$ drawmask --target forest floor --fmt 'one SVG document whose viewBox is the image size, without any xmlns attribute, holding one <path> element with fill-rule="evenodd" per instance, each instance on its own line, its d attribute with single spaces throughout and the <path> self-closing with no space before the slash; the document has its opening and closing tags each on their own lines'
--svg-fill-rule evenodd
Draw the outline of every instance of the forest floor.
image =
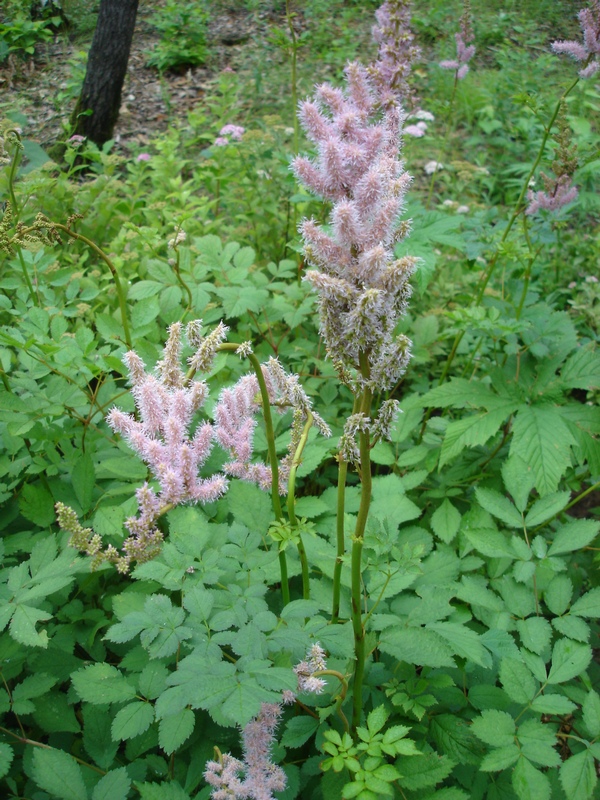
<svg viewBox="0 0 600 800">
<path fill-rule="evenodd" d="M 185 120 L 187 112 L 195 107 L 210 89 L 212 81 L 225 68 L 236 70 L 248 60 L 249 51 L 261 48 L 273 26 L 286 21 L 273 12 L 250 13 L 243 9 L 226 9 L 213 12 L 209 23 L 209 58 L 206 65 L 187 69 L 179 73 L 167 71 L 161 75 L 157 69 L 147 65 L 148 56 L 161 37 L 150 21 L 157 4 L 142 3 L 139 9 L 126 78 L 123 89 L 121 109 L 114 136 L 117 148 L 126 154 L 133 146 L 137 151 L 170 125 Z M 87 35 L 69 36 L 69 32 L 60 32 L 49 42 L 38 47 L 35 58 L 27 62 L 12 60 L 0 67 L 0 113 L 17 114 L 25 136 L 36 141 L 45 149 L 68 135 L 68 118 L 78 94 L 85 72 L 85 60 L 92 34 L 91 29 Z M 300 34 L 304 22 L 299 18 L 296 23 Z"/>
</svg>

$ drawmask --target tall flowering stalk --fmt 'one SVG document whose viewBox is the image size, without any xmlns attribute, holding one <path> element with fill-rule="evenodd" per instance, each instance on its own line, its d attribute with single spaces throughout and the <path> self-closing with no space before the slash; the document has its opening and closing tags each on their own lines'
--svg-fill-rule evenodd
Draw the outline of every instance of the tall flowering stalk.
<svg viewBox="0 0 600 800">
<path fill-rule="evenodd" d="M 415 91 L 409 82 L 413 64 L 421 57 L 421 49 L 416 43 L 410 27 L 412 4 L 409 0 L 387 0 L 375 13 L 377 23 L 372 29 L 373 38 L 379 45 L 378 60 L 367 68 L 378 89 L 382 105 L 395 105 L 399 100 L 405 105 L 416 105 Z"/>
<path fill-rule="evenodd" d="M 474 39 L 474 35 L 471 22 L 471 12 L 469 0 L 465 0 L 463 13 L 460 22 L 460 29 L 455 35 L 456 47 L 457 53 L 455 59 L 441 61 L 439 66 L 443 68 L 455 71 L 455 82 L 464 78 L 469 71 L 469 67 L 468 63 L 474 55 L 476 51 L 475 45 L 470 44 Z"/>
<path fill-rule="evenodd" d="M 398 105 L 390 104 L 367 69 L 353 62 L 346 69 L 347 89 L 343 91 L 326 84 L 317 87 L 315 98 L 300 104 L 300 122 L 317 149 L 317 159 L 296 158 L 292 166 L 300 182 L 333 203 L 328 229 L 306 219 L 301 227 L 307 261 L 313 268 L 304 276 L 319 296 L 320 332 L 341 380 L 350 387 L 355 396 L 354 413 L 348 421 L 340 450 L 340 480 L 338 487 L 337 560 L 334 577 L 333 618 L 338 618 L 341 565 L 345 549 L 343 518 L 345 476 L 348 463 L 356 464 L 361 478 L 361 500 L 352 542 L 352 617 L 355 645 L 353 726 L 360 724 L 365 656 L 365 631 L 362 616 L 362 545 L 371 499 L 371 475 L 370 452 L 373 436 L 387 427 L 372 419 L 373 392 L 393 389 L 406 367 L 410 356 L 410 341 L 404 336 L 395 334 L 396 325 L 405 310 L 410 291 L 408 280 L 416 265 L 414 257 L 394 258 L 394 244 L 408 234 L 408 225 L 397 222 L 410 179 L 398 157 L 404 116 Z M 386 417 L 396 409 L 388 405 L 385 411 Z"/>
</svg>

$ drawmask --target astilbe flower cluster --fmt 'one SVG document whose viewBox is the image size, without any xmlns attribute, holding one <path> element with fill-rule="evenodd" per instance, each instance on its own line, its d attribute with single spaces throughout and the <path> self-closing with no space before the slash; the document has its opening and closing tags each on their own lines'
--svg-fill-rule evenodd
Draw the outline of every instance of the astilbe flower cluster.
<svg viewBox="0 0 600 800">
<path fill-rule="evenodd" d="M 469 43 L 474 40 L 474 36 L 471 21 L 471 16 L 470 3 L 465 0 L 464 9 L 460 22 L 460 30 L 455 35 L 457 54 L 456 59 L 440 61 L 439 66 L 445 69 L 455 70 L 456 74 L 456 79 L 461 80 L 465 77 L 469 70 L 469 62 L 475 54 L 476 50 L 475 46 Z"/>
<path fill-rule="evenodd" d="M 600 62 L 597 57 L 600 53 L 600 0 L 591 0 L 590 7 L 580 11 L 578 16 L 583 35 L 583 42 L 571 40 L 567 41 L 555 41 L 552 45 L 553 51 L 558 54 L 568 54 L 578 61 L 586 64 L 578 73 L 581 78 L 588 78 L 597 73 L 600 68 Z"/>
<path fill-rule="evenodd" d="M 379 45 L 378 60 L 367 68 L 378 90 L 382 106 L 394 105 L 400 101 L 404 105 L 416 105 L 415 91 L 409 82 L 412 66 L 421 57 L 421 50 L 415 42 L 410 26 L 412 4 L 407 0 L 387 0 L 375 13 L 377 24 L 372 29 L 373 38 Z"/>
<path fill-rule="evenodd" d="M 578 165 L 577 150 L 576 146 L 572 141 L 571 132 L 567 122 L 564 104 L 561 104 L 557 122 L 558 126 L 558 132 L 554 138 L 557 144 L 556 156 L 552 163 L 553 176 L 549 176 L 542 172 L 541 177 L 545 189 L 534 192 L 529 190 L 528 197 L 529 204 L 526 210 L 527 215 L 532 215 L 543 209 L 550 211 L 556 211 L 574 201 L 578 195 L 578 189 L 572 182 L 572 177 Z"/>
<path fill-rule="evenodd" d="M 342 381 L 387 390 L 394 386 L 408 363 L 410 342 L 405 336 L 395 336 L 394 330 L 410 295 L 409 279 L 418 261 L 413 257 L 394 258 L 394 245 L 408 233 L 409 225 L 398 223 L 405 193 L 411 180 L 398 157 L 403 114 L 397 105 L 381 108 L 373 80 L 362 65 L 353 62 L 346 67 L 347 88 L 345 92 L 326 84 L 319 86 L 314 99 L 302 102 L 299 113 L 302 125 L 319 150 L 316 161 L 300 156 L 293 161 L 293 169 L 299 180 L 316 193 L 333 202 L 329 230 L 312 220 L 305 220 L 301 227 L 307 261 L 315 268 L 306 272 L 305 278 L 319 294 L 321 334 Z"/>
<path fill-rule="evenodd" d="M 271 753 L 275 738 L 275 733 L 283 712 L 283 706 L 295 700 L 294 692 L 284 691 L 281 703 L 263 703 L 258 715 L 242 729 L 243 761 L 228 754 L 219 754 L 219 760 L 207 761 L 204 776 L 208 784 L 213 787 L 211 794 L 212 800 L 274 800 L 273 792 L 283 791 L 286 787 L 287 779 L 283 770 L 271 761 Z M 321 694 L 326 684 L 313 674 L 326 669 L 325 653 L 318 642 L 310 648 L 306 660 L 299 663 L 294 669 L 298 679 L 298 691 Z"/>
<path fill-rule="evenodd" d="M 256 425 L 256 417 L 262 406 L 258 378 L 254 375 L 247 375 L 239 380 L 234 386 L 223 390 L 215 410 L 215 437 L 222 448 L 230 453 L 232 460 L 223 465 L 223 469 L 227 474 L 258 484 L 263 490 L 270 490 L 272 482 L 272 471 L 270 465 L 252 462 L 253 448 L 253 436 Z M 311 410 L 311 402 L 299 383 L 297 376 L 288 374 L 276 359 L 272 358 L 262 368 L 270 403 L 281 411 L 292 408 L 294 412 L 288 455 L 282 460 L 279 469 L 279 492 L 285 494 L 293 456 L 299 441 L 303 425 L 310 413 L 313 422 L 323 435 L 330 436 L 330 429 L 317 413 Z"/>
</svg>

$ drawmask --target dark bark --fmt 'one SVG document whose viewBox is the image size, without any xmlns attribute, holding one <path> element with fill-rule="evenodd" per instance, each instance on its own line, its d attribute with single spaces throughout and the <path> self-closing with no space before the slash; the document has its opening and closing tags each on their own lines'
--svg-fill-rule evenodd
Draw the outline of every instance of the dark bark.
<svg viewBox="0 0 600 800">
<path fill-rule="evenodd" d="M 95 32 L 89 53 L 86 73 L 81 94 L 71 118 L 73 133 L 85 136 L 100 147 L 111 138 L 118 116 L 121 100 L 121 93 L 127 67 L 139 0 L 101 0 Z M 92 114 L 85 114 L 90 109 Z"/>
</svg>

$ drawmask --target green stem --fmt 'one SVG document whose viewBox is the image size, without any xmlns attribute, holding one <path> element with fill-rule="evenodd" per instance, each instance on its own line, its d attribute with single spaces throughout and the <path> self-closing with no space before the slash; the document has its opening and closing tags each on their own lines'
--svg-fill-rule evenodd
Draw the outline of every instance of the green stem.
<svg viewBox="0 0 600 800">
<path fill-rule="evenodd" d="M 279 493 L 279 469 L 276 451 L 274 431 L 269 396 L 265 380 L 260 363 L 252 352 L 248 357 L 256 375 L 260 390 L 262 402 L 262 408 L 272 476 L 271 493 L 273 511 L 277 520 L 284 518 Z M 287 605 L 290 601 L 289 581 L 285 551 L 280 549 L 278 554 L 280 566 L 282 595 L 283 604 Z"/>
<path fill-rule="evenodd" d="M 14 184 L 18 167 L 20 162 L 23 148 L 20 135 L 16 129 L 10 129 L 6 134 L 12 133 L 15 137 L 16 141 L 15 151 L 11 165 L 8 178 L 8 184 L 11 206 L 12 218 L 15 225 L 18 223 L 19 215 L 19 209 L 14 188 Z"/>
<path fill-rule="evenodd" d="M 351 558 L 351 596 L 352 620 L 355 648 L 355 663 L 353 697 L 352 728 L 354 732 L 360 723 L 362 714 L 362 689 L 365 667 L 365 630 L 362 618 L 361 602 L 362 598 L 362 554 L 366 524 L 370 508 L 372 485 L 370 453 L 370 435 L 368 431 L 360 431 L 359 436 L 361 462 L 360 466 L 361 488 L 360 504 L 353 539 Z M 371 416 L 372 390 L 367 386 L 362 393 L 359 411 L 367 418 Z M 368 354 L 361 351 L 359 359 L 361 374 L 367 384 L 370 376 Z"/>
<path fill-rule="evenodd" d="M 292 103 L 294 111 L 293 116 L 294 137 L 293 138 L 293 149 L 294 155 L 298 155 L 299 145 L 299 123 L 297 113 L 298 100 L 297 99 L 297 58 L 298 44 L 296 34 L 293 23 L 289 0 L 286 0 L 286 18 L 291 40 L 291 89 Z"/>
<path fill-rule="evenodd" d="M 330 675 L 337 678 L 340 682 L 340 692 L 337 698 L 336 705 L 336 712 L 342 721 L 346 732 L 349 732 L 349 725 L 346 717 L 341 708 L 342 705 L 346 697 L 348 686 L 346 678 L 338 671 L 329 669 L 325 669 L 314 672 L 313 676 L 318 677 Z"/>
<path fill-rule="evenodd" d="M 32 283 L 29 274 L 23 255 L 22 250 L 19 245 L 17 248 L 17 253 L 26 285 L 28 289 L 32 303 L 39 307 L 41 304 L 39 299 L 36 294 Z"/>
<path fill-rule="evenodd" d="M 287 506 L 290 525 L 297 528 L 298 524 L 297 518 L 295 512 L 295 483 L 298 466 L 301 464 L 302 454 L 307 442 L 309 433 L 313 420 L 313 415 L 308 411 L 307 420 L 305 424 L 297 447 L 293 457 L 288 482 Z M 299 531 L 297 531 L 298 539 L 297 546 L 301 564 L 303 592 L 303 599 L 309 599 L 310 595 L 309 573 L 309 569 L 306 551 Z"/>
<path fill-rule="evenodd" d="M 333 583 L 332 623 L 336 623 L 339 618 L 341 586 L 341 577 L 343 562 L 343 558 L 345 554 L 345 539 L 344 526 L 346 481 L 348 465 L 340 453 L 338 459 L 337 511 L 336 522 L 336 540 L 337 544 L 336 561 L 334 566 Z"/>
<path fill-rule="evenodd" d="M 125 292 L 116 268 L 112 261 L 99 246 L 85 236 L 74 231 L 62 224 L 58 223 L 53 223 L 53 227 L 61 231 L 73 239 L 81 241 L 96 253 L 107 265 L 112 275 L 117 293 L 125 341 L 129 349 L 132 349 L 132 343 L 127 314 L 127 310 Z"/>
</svg>

